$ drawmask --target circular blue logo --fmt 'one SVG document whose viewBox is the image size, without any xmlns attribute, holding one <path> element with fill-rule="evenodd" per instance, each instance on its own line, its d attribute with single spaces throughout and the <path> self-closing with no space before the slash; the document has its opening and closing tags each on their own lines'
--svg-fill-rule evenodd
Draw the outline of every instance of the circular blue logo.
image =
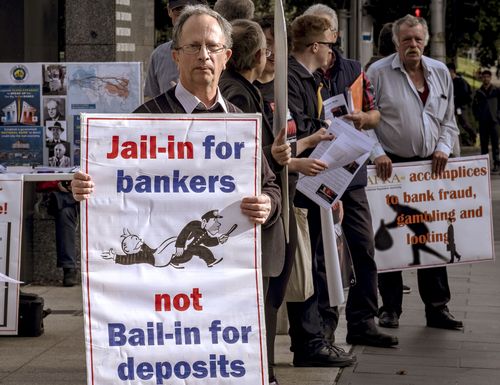
<svg viewBox="0 0 500 385">
<path fill-rule="evenodd" d="M 27 78 L 28 74 L 28 69 L 23 65 L 18 65 L 14 67 L 13 67 L 11 71 L 11 76 L 13 80 L 17 82 L 21 82 L 25 80 Z"/>
</svg>

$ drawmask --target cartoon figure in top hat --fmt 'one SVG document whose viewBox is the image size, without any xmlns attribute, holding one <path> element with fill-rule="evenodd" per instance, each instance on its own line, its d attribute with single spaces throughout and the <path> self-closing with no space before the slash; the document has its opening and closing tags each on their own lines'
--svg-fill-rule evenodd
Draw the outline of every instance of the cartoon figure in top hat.
<svg viewBox="0 0 500 385">
<path fill-rule="evenodd" d="M 170 263 L 174 268 L 191 260 L 195 255 L 202 259 L 206 263 L 209 268 L 220 262 L 222 258 L 216 259 L 209 248 L 225 243 L 228 239 L 230 233 L 238 226 L 234 225 L 228 232 L 217 237 L 221 224 L 218 219 L 223 218 L 219 214 L 219 210 L 210 210 L 201 217 L 201 221 L 196 220 L 190 222 L 183 228 L 178 236 L 175 244 L 176 250 L 174 255 Z"/>
</svg>

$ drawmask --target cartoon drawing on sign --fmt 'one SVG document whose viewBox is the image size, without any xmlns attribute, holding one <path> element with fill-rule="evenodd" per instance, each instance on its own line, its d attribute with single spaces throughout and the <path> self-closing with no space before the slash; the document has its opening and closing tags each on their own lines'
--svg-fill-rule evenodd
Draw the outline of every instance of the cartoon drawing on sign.
<svg viewBox="0 0 500 385">
<path fill-rule="evenodd" d="M 107 251 L 101 253 L 102 258 L 108 260 L 113 260 L 116 264 L 128 265 L 145 263 L 157 267 L 163 267 L 170 266 L 180 269 L 185 267 L 180 265 L 189 262 L 193 256 L 197 256 L 207 264 L 207 267 L 211 267 L 222 261 L 223 258 L 216 258 L 209 248 L 227 242 L 230 234 L 239 226 L 235 224 L 224 234 L 217 236 L 221 225 L 218 219 L 223 217 L 219 215 L 219 210 L 210 210 L 201 217 L 201 221 L 195 220 L 188 223 L 181 231 L 177 237 L 174 236 L 166 239 L 157 248 L 153 248 L 148 245 L 137 235 L 133 234 L 126 228 L 122 235 L 121 247 L 124 254 L 118 254 L 111 248 Z"/>
<path fill-rule="evenodd" d="M 384 226 L 388 229 L 396 228 L 405 225 L 415 234 L 407 237 L 411 246 L 413 254 L 413 262 L 408 265 L 420 265 L 420 251 L 423 251 L 433 255 L 447 262 L 447 258 L 428 246 L 427 246 L 426 242 L 433 242 L 434 233 L 431 233 L 425 223 L 425 215 L 421 211 L 406 205 L 401 205 L 397 196 L 388 196 L 387 203 L 396 213 L 396 218 L 392 221 Z"/>
<path fill-rule="evenodd" d="M 166 256 L 167 246 L 175 241 L 175 237 L 169 238 L 163 242 L 155 250 L 149 246 L 138 236 L 131 233 L 128 229 L 124 229 L 122 236 L 121 246 L 124 254 L 117 254 L 112 247 L 107 251 L 101 253 L 101 258 L 112 260 L 117 264 L 128 265 L 144 263 L 159 267 L 167 266 L 172 256 Z"/>
<path fill-rule="evenodd" d="M 217 237 L 221 224 L 218 219 L 223 218 L 219 214 L 219 210 L 210 210 L 201 217 L 201 221 L 192 221 L 183 228 L 178 236 L 175 244 L 176 248 L 175 254 L 170 263 L 174 268 L 191 260 L 195 255 L 204 260 L 209 268 L 221 262 L 222 258 L 216 259 L 208 247 L 213 247 L 224 243 L 228 240 L 229 234 L 235 230 L 238 225 L 233 225 L 228 232 Z"/>
</svg>

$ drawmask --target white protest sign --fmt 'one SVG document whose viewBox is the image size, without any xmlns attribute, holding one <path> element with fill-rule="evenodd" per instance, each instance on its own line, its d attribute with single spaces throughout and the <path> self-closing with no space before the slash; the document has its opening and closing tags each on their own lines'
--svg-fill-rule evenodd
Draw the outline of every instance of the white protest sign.
<svg viewBox="0 0 500 385">
<path fill-rule="evenodd" d="M 494 256 L 490 178 L 487 155 L 450 159 L 442 176 L 433 176 L 430 161 L 393 164 L 393 172 L 390 178 L 385 182 L 377 178 L 374 167 L 369 167 L 367 193 L 372 215 L 376 249 L 375 258 L 379 271 L 400 270 L 445 265 L 451 263 L 469 263 L 494 260 Z"/>
<path fill-rule="evenodd" d="M 114 115 L 82 114 L 82 169 L 91 175 L 96 185 L 94 194 L 82 207 L 82 260 L 88 376 L 88 384 L 267 384 L 267 369 L 260 262 L 260 227 L 254 225 L 239 211 L 242 197 L 260 194 L 260 116 L 246 114 L 218 115 Z"/>
<path fill-rule="evenodd" d="M 13 335 L 17 334 L 18 312 L 18 301 L 20 266 L 21 236 L 23 191 L 23 179 L 22 175 L 10 174 L 0 174 L 0 273 L 4 278 L 0 278 L 0 335 Z"/>
</svg>

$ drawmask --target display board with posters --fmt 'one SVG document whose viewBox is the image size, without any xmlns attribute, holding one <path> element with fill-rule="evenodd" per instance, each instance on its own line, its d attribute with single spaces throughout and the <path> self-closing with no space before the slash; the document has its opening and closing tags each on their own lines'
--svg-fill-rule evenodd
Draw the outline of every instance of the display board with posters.
<svg viewBox="0 0 500 385">
<path fill-rule="evenodd" d="M 379 271 L 386 271 L 469 263 L 494 260 L 494 252 L 490 175 L 488 155 L 450 159 L 442 176 L 433 175 L 431 171 L 431 161 L 400 163 L 393 164 L 393 173 L 386 182 L 376 177 L 375 167 L 369 167 L 367 193 L 372 215 L 373 227 L 375 235 L 375 258 Z"/>
<path fill-rule="evenodd" d="M 23 182 L 22 175 L 4 174 L 0 174 L 0 273 L 8 279 L 0 279 L 0 335 L 13 335 L 17 334 L 18 310 L 18 297 L 19 285 L 11 280 L 18 280 L 20 272 L 20 257 L 21 238 Z"/>
<path fill-rule="evenodd" d="M 83 112 L 130 113 L 142 103 L 141 62 L 118 62 L 114 63 L 0 63 L 0 164 L 7 166 L 31 166 L 70 167 L 79 164 L 80 154 L 80 119 L 79 114 Z"/>
<path fill-rule="evenodd" d="M 242 197 L 260 194 L 260 116 L 244 114 L 220 115 L 116 115 L 82 114 L 82 170 L 91 175 L 95 184 L 94 193 L 81 209 L 82 261 L 88 384 L 118 383 L 137 384 L 267 384 L 267 373 L 260 252 L 260 226 L 255 226 L 241 213 L 240 204 Z"/>
</svg>

